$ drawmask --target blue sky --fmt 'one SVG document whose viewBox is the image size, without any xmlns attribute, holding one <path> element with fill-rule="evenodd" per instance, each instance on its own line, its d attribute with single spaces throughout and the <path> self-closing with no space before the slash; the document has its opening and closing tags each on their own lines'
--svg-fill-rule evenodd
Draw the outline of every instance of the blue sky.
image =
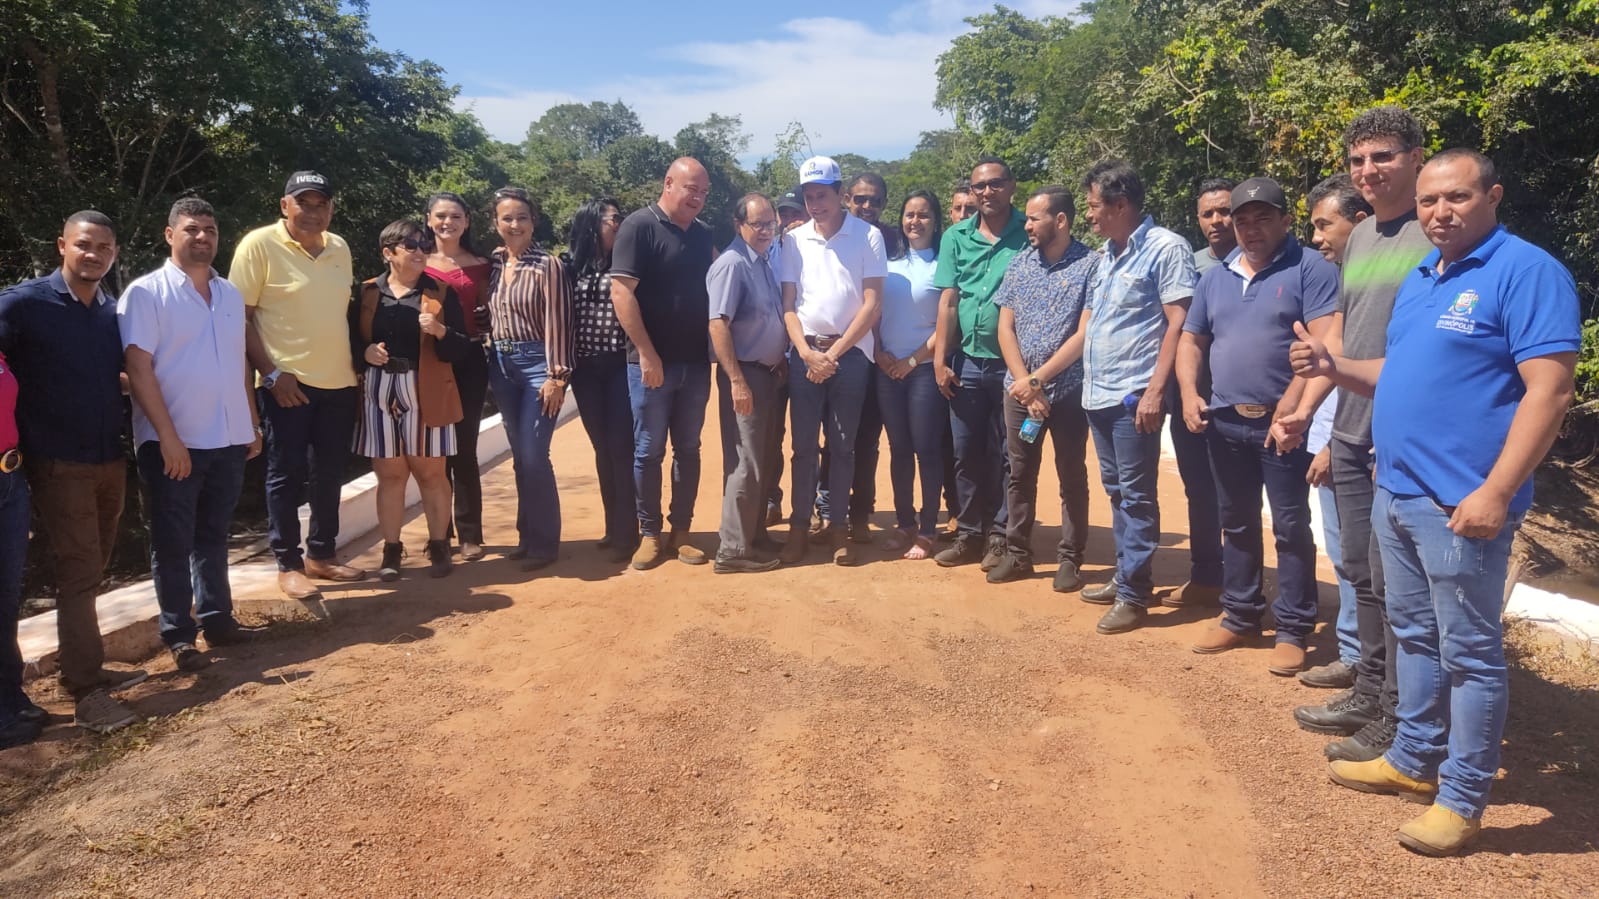
<svg viewBox="0 0 1599 899">
<path fill-rule="evenodd" d="M 751 140 L 749 160 L 771 152 L 776 135 L 791 121 L 803 122 L 819 153 L 855 152 L 878 158 L 896 158 L 913 147 L 922 131 L 949 126 L 951 118 L 933 108 L 936 58 L 965 27 L 961 19 L 993 8 L 982 0 L 813 0 L 806 4 L 717 0 L 683 3 L 612 0 L 580 2 L 370 0 L 371 30 L 380 46 L 438 63 L 461 89 L 460 106 L 473 109 L 495 137 L 516 141 L 546 108 L 561 102 L 621 99 L 638 112 L 647 131 L 669 138 L 679 127 L 713 113 L 740 115 Z M 1064 15 L 1077 7 L 1077 0 L 1012 0 L 1008 5 L 1031 15 Z"/>
</svg>

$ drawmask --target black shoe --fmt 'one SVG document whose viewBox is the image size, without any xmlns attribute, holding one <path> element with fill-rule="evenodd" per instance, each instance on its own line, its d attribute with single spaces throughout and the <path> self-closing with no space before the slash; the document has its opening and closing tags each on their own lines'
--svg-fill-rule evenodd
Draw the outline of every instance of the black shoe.
<svg viewBox="0 0 1599 899">
<path fill-rule="evenodd" d="M 209 665 L 209 661 L 193 643 L 176 643 L 169 648 L 176 666 L 179 670 L 187 672 L 195 672 L 203 669 Z"/>
<path fill-rule="evenodd" d="M 441 578 L 451 573 L 453 569 L 451 554 L 448 542 L 444 540 L 429 540 L 426 546 L 426 551 L 430 564 L 429 575 L 434 578 Z"/>
<path fill-rule="evenodd" d="M 986 577 L 987 582 L 995 584 L 1031 578 L 1034 573 L 1033 563 L 1029 560 L 1014 554 L 1006 553 L 999 559 L 998 563 L 988 570 Z"/>
<path fill-rule="evenodd" d="M 942 567 L 955 567 L 980 562 L 984 554 L 983 543 L 979 538 L 973 537 L 958 538 L 950 547 L 937 553 L 934 558 L 938 565 Z"/>
<path fill-rule="evenodd" d="M 268 627 L 247 627 L 234 622 L 228 625 L 204 629 L 205 639 L 209 647 L 229 646 L 249 643 L 254 641 L 267 633 Z"/>
<path fill-rule="evenodd" d="M 1355 670 L 1341 660 L 1335 660 L 1328 664 L 1309 669 L 1300 673 L 1297 679 L 1307 687 L 1329 689 L 1350 689 L 1355 683 Z"/>
<path fill-rule="evenodd" d="M 405 554 L 403 544 L 396 542 L 391 543 L 387 542 L 383 546 L 382 559 L 379 570 L 380 581 L 391 582 L 398 580 L 401 575 L 400 566 Z"/>
<path fill-rule="evenodd" d="M 523 572 L 531 572 L 541 570 L 553 564 L 556 560 L 552 558 L 529 556 L 523 559 L 519 567 Z M 631 549 L 627 554 L 631 557 Z"/>
<path fill-rule="evenodd" d="M 1324 705 L 1304 705 L 1294 709 L 1293 716 L 1302 729 L 1314 733 L 1341 736 L 1349 736 L 1359 731 L 1379 716 L 1378 699 L 1351 690 L 1346 694 L 1340 694 Z"/>
<path fill-rule="evenodd" d="M 1081 590 L 1080 597 L 1084 602 L 1101 605 L 1110 605 L 1115 603 L 1119 590 L 1119 583 L 1114 579 L 1102 585 L 1088 587 Z"/>
<path fill-rule="evenodd" d="M 1005 537 L 997 535 L 993 535 L 988 538 L 986 548 L 980 566 L 981 570 L 987 572 L 993 570 L 1008 554 Z"/>
<path fill-rule="evenodd" d="M 783 544 L 773 539 L 767 533 L 763 533 L 752 540 L 750 546 L 751 549 L 761 552 L 770 553 L 780 553 L 783 548 Z"/>
<path fill-rule="evenodd" d="M 1060 563 L 1053 582 L 1053 588 L 1054 592 L 1067 593 L 1074 592 L 1080 589 L 1082 583 L 1078 565 L 1070 561 L 1064 561 Z"/>
<path fill-rule="evenodd" d="M 0 749 L 29 744 L 39 737 L 43 729 L 42 722 L 25 719 L 20 715 L 16 715 L 0 726 Z"/>
<path fill-rule="evenodd" d="M 1323 752 L 1329 760 L 1343 760 L 1356 762 L 1371 761 L 1384 755 L 1393 742 L 1397 726 L 1397 719 L 1389 715 L 1380 715 L 1352 736 L 1328 743 Z"/>
<path fill-rule="evenodd" d="M 1127 601 L 1116 601 L 1100 620 L 1096 626 L 1097 633 L 1106 635 L 1119 634 L 1134 630 L 1142 624 L 1148 613 L 1146 608 Z"/>
<path fill-rule="evenodd" d="M 713 571 L 718 574 L 727 573 L 751 573 L 771 571 L 779 567 L 780 561 L 776 559 L 765 560 L 744 557 L 722 558 L 718 557 L 714 562 Z"/>
<path fill-rule="evenodd" d="M 14 698 L 14 703 L 17 709 L 15 716 L 21 720 L 40 725 L 47 724 L 51 717 L 49 712 L 36 704 L 24 694 L 19 691 Z"/>
</svg>

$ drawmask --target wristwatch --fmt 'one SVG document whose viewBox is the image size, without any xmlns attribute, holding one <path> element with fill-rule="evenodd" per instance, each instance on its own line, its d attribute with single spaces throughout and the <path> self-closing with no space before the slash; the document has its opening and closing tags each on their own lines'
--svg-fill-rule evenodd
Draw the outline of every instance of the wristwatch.
<svg viewBox="0 0 1599 899">
<path fill-rule="evenodd" d="M 1029 376 L 1028 381 L 1029 386 L 1035 389 L 1039 389 L 1041 387 L 1041 383 L 1036 376 Z"/>
<path fill-rule="evenodd" d="M 276 368 L 261 378 L 261 384 L 269 390 L 273 388 L 280 374 L 280 370 Z"/>
<path fill-rule="evenodd" d="M 919 360 L 913 355 L 908 358 L 908 363 L 909 367 L 913 369 L 918 366 Z"/>
</svg>

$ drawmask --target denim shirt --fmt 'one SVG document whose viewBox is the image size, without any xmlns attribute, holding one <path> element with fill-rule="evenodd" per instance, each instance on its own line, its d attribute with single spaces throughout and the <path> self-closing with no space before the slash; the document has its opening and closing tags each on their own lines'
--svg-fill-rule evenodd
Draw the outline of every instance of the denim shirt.
<svg viewBox="0 0 1599 899">
<path fill-rule="evenodd" d="M 1091 312 L 1084 352 L 1084 408 L 1089 411 L 1117 406 L 1127 395 L 1146 389 L 1153 376 L 1167 325 L 1163 306 L 1192 298 L 1198 278 L 1191 249 L 1183 237 L 1158 226 L 1147 215 L 1119 255 L 1112 255 L 1110 243 L 1103 247 L 1087 307 Z"/>
</svg>

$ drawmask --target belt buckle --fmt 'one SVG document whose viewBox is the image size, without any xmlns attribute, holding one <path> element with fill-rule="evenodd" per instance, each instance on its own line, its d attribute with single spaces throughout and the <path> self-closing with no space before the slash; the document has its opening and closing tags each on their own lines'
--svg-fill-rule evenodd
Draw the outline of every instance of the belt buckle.
<svg viewBox="0 0 1599 899">
<path fill-rule="evenodd" d="M 20 469 L 22 465 L 22 454 L 18 449 L 13 448 L 0 455 L 0 473 L 9 474 L 14 472 Z"/>
<path fill-rule="evenodd" d="M 1270 410 L 1268 406 L 1256 404 L 1235 404 L 1234 408 L 1237 413 L 1243 417 L 1254 420 L 1265 417 Z"/>
</svg>

